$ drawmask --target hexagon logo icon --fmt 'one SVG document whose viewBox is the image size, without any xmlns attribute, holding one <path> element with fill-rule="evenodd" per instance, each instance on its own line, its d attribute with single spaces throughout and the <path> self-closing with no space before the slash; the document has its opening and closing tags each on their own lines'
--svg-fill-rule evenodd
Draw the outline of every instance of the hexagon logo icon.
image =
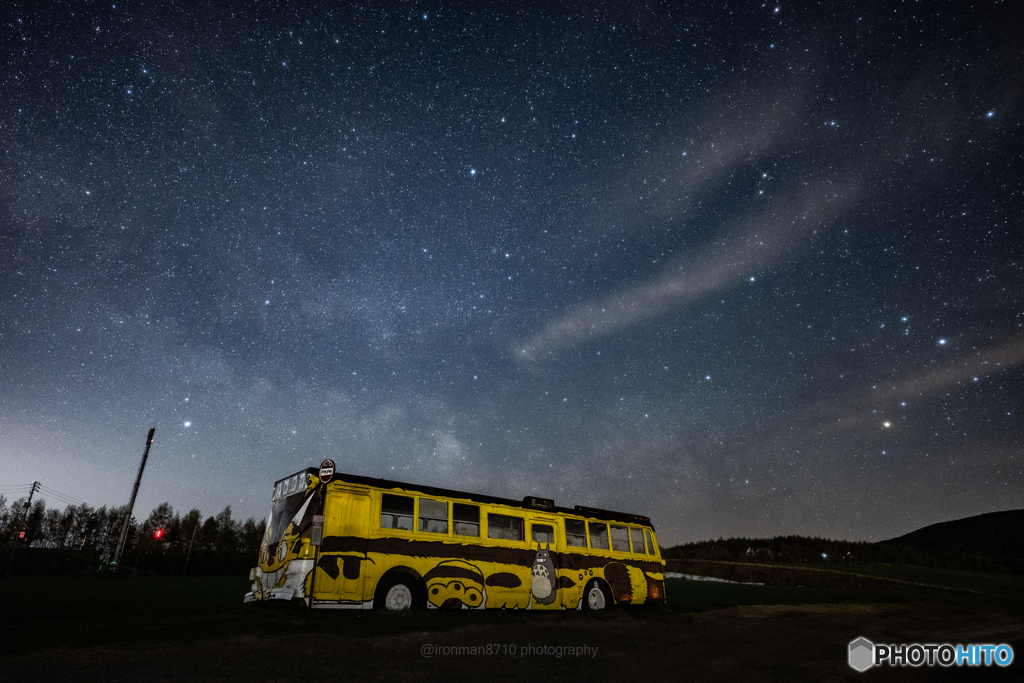
<svg viewBox="0 0 1024 683">
<path fill-rule="evenodd" d="M 849 643 L 848 650 L 848 662 L 850 667 L 860 672 L 866 671 L 873 665 L 874 655 L 874 644 L 863 637 L 860 637 Z"/>
</svg>

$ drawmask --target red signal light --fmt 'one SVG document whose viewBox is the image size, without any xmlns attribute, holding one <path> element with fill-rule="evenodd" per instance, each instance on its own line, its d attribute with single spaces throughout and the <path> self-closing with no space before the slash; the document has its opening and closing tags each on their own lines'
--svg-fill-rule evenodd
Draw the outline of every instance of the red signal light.
<svg viewBox="0 0 1024 683">
<path fill-rule="evenodd" d="M 154 539 L 158 539 L 162 538 L 164 531 L 161 529 L 157 529 L 154 533 Z"/>
</svg>

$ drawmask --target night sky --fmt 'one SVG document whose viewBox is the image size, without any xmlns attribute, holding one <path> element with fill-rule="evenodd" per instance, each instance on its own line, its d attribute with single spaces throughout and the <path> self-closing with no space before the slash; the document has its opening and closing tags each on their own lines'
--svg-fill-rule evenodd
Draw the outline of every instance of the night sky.
<svg viewBox="0 0 1024 683">
<path fill-rule="evenodd" d="M 931 523 L 1024 505 L 1024 145 L 1024 25 L 1020 3 L 823 3 L 814 7 L 754 2 L 680 3 L 261 3 L 5 2 L 0 19 L 0 485 L 25 495 L 32 481 L 96 506 L 126 504 L 150 426 L 157 430 L 135 512 L 142 519 L 161 501 L 214 514 L 230 504 L 236 517 L 266 517 L 274 480 L 333 457 L 340 471 L 510 497 L 529 495 L 651 516 L 663 545 L 724 536 L 813 535 L 879 541 Z"/>
</svg>

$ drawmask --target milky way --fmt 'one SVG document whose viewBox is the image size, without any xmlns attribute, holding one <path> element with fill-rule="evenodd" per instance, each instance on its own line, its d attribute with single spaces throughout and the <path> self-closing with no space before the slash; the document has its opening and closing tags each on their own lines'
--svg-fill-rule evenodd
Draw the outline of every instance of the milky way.
<svg viewBox="0 0 1024 683">
<path fill-rule="evenodd" d="M 149 427 L 157 429 L 137 507 L 143 515 L 160 501 L 213 514 L 230 504 L 237 517 L 266 515 L 273 481 L 329 457 L 345 472 L 517 498 L 527 495 L 651 515 L 664 544 L 724 536 L 798 534 L 873 541 L 946 519 L 1017 507 L 1024 498 L 1024 285 L 1021 10 L 1013 3 L 801 7 L 760 3 L 543 6 L 340 3 L 56 3 L 6 3 L 0 17 L 0 484 L 10 499 L 35 481 L 96 506 L 126 503 Z"/>
</svg>

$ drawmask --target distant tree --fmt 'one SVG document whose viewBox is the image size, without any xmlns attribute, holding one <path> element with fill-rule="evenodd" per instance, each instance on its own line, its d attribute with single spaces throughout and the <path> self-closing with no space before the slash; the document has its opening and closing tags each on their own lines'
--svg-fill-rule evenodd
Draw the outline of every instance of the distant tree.
<svg viewBox="0 0 1024 683">
<path fill-rule="evenodd" d="M 59 509 L 51 508 L 44 511 L 41 527 L 41 532 L 34 544 L 38 547 L 55 548 L 59 548 L 62 534 L 62 524 L 64 515 Z"/>
<path fill-rule="evenodd" d="M 9 528 L 11 521 L 11 511 L 7 504 L 7 498 L 0 494 L 0 544 L 6 545 L 8 541 Z"/>
<path fill-rule="evenodd" d="M 240 548 L 243 559 L 254 565 L 266 530 L 266 522 L 262 519 L 258 524 L 252 517 L 245 521 L 241 528 Z"/>
<path fill-rule="evenodd" d="M 26 516 L 24 527 L 26 534 L 26 543 L 31 544 L 41 536 L 43 528 L 43 520 L 46 512 L 45 501 L 41 499 L 37 499 L 31 506 Z"/>
<path fill-rule="evenodd" d="M 233 518 L 231 507 L 227 506 L 218 514 L 204 520 L 201 512 L 194 508 L 183 516 L 176 513 L 168 501 L 156 506 L 141 524 L 134 516 L 129 522 L 125 546 L 120 559 L 121 566 L 164 575 L 181 575 L 188 559 L 188 575 L 245 575 L 255 562 L 267 523 L 250 518 L 242 522 Z M 72 553 L 96 562 L 112 561 L 128 506 L 94 508 L 87 504 L 68 505 L 63 509 L 47 507 L 42 498 L 26 508 L 26 497 L 12 502 L 0 495 L 0 544 L 14 543 L 21 531 L 26 531 L 24 545 L 39 549 L 64 550 L 63 558 Z M 157 529 L 164 530 L 159 539 L 153 535 Z"/>
</svg>

